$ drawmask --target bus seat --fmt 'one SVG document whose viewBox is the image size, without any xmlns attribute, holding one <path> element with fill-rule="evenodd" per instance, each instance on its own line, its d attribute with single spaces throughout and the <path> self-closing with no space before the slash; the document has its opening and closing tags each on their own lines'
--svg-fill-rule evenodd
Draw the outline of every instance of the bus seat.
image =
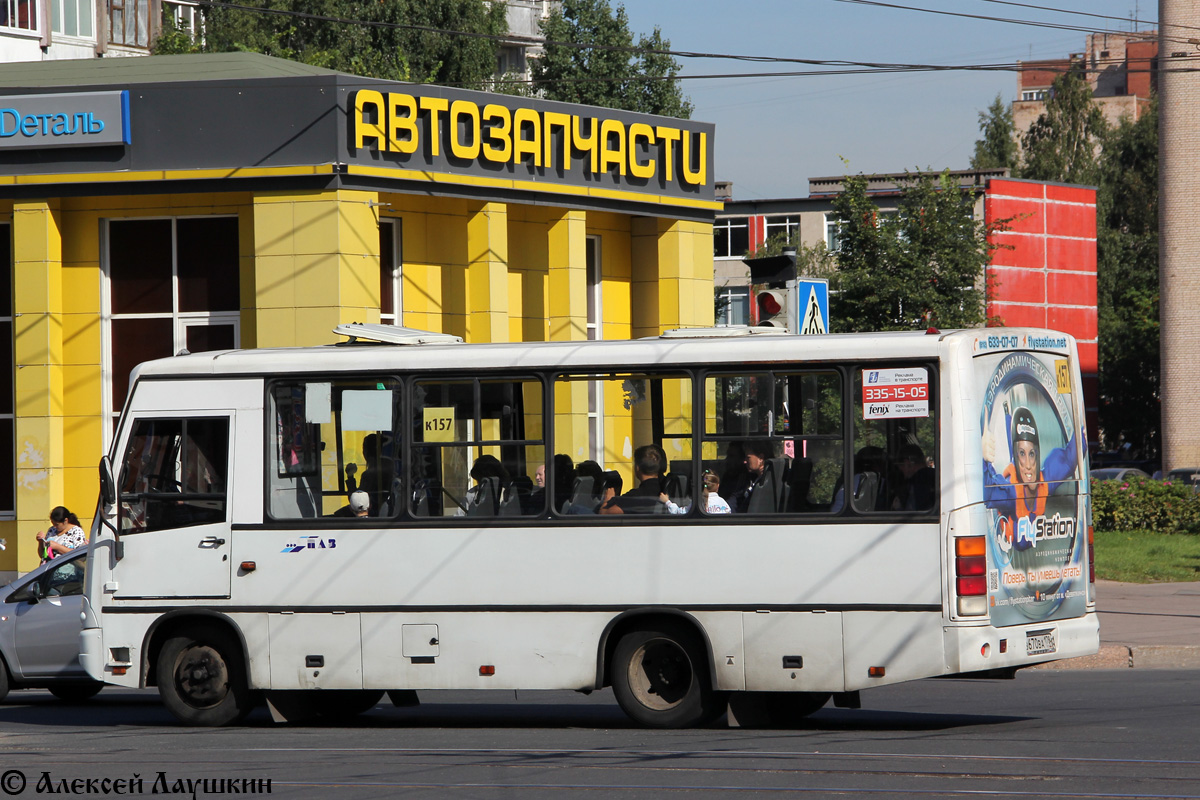
<svg viewBox="0 0 1200 800">
<path fill-rule="evenodd" d="M 793 512 L 808 510 L 809 504 L 809 493 L 814 463 L 808 458 L 798 458 L 793 460 L 789 468 L 787 485 L 788 491 L 786 509 Z"/>
<path fill-rule="evenodd" d="M 564 502 L 561 510 L 562 514 L 584 513 L 583 508 L 595 512 L 598 508 L 601 499 L 599 489 L 593 477 L 585 475 L 575 477 L 570 498 Z"/>
<path fill-rule="evenodd" d="M 777 513 L 781 508 L 781 502 L 785 480 L 786 458 L 770 458 L 764 464 L 763 471 L 756 483 L 755 490 L 751 493 L 747 513 L 765 513 L 770 514 Z"/>
<path fill-rule="evenodd" d="M 466 509 L 466 516 L 497 516 L 499 501 L 499 479 L 493 476 L 482 478 L 474 489 L 474 500 Z"/>
</svg>

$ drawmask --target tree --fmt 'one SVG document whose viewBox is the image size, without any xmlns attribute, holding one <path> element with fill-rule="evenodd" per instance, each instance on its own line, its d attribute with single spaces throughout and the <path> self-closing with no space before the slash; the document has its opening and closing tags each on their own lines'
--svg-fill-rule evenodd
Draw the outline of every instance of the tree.
<svg viewBox="0 0 1200 800">
<path fill-rule="evenodd" d="M 618 5 L 614 12 L 608 0 L 564 0 L 561 9 L 554 10 L 540 26 L 546 41 L 543 55 L 532 62 L 533 88 L 547 99 L 684 118 L 690 118 L 692 106 L 682 94 L 677 79 L 679 65 L 672 56 L 657 51 L 668 50 L 670 45 L 657 26 L 650 36 L 640 35 L 635 49 L 624 6 Z M 574 48 L 566 43 L 588 46 Z"/>
<path fill-rule="evenodd" d="M 1099 166 L 1099 188 L 1097 200 L 1100 409 L 1100 423 L 1107 448 L 1127 443 L 1144 458 L 1153 458 L 1159 453 L 1159 304 L 1157 170 L 1157 103 L 1135 123 L 1127 118 L 1105 135 Z"/>
<path fill-rule="evenodd" d="M 830 287 L 837 297 L 837 313 L 831 322 L 835 332 L 919 329 L 931 325 L 948 328 L 979 326 L 985 319 L 983 273 L 996 246 L 987 241 L 990 233 L 1005 228 L 1005 221 L 990 227 L 974 219 L 972 194 L 958 186 L 947 170 L 939 175 L 927 172 L 911 175 L 901 195 L 897 214 L 883 216 L 867 193 L 867 178 L 862 175 L 847 178 L 833 205 L 839 224 L 838 266 Z"/>
<path fill-rule="evenodd" d="M 1094 185 L 1097 181 L 1097 155 L 1100 142 L 1105 133 L 1106 124 L 1086 82 L 1076 71 L 1072 69 L 1055 79 L 1045 112 L 1034 122 L 1022 140 L 1024 152 L 1020 177 L 1028 179 Z"/>
<path fill-rule="evenodd" d="M 491 80 L 496 62 L 497 40 L 435 33 L 424 30 L 361 23 L 385 23 L 418 26 L 499 36 L 507 30 L 504 4 L 477 0 L 382 0 L 376 3 L 359 3 L 352 0 L 258 0 L 262 8 L 347 20 L 343 22 L 218 7 L 203 7 L 205 39 L 199 45 L 170 25 L 164 25 L 164 33 L 155 44 L 154 53 L 251 51 L 369 77 L 482 88 Z"/>
<path fill-rule="evenodd" d="M 976 170 L 1006 168 L 1016 168 L 1018 160 L 1018 148 L 1011 107 L 1003 101 L 999 92 L 986 112 L 979 112 L 979 127 L 983 137 L 976 141 L 974 154 L 970 161 L 971 168 Z"/>
</svg>

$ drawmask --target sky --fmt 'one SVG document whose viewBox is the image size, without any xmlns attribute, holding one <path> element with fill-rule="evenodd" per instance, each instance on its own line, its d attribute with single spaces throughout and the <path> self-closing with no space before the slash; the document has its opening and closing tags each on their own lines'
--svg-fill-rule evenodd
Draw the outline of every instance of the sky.
<svg viewBox="0 0 1200 800">
<path fill-rule="evenodd" d="M 923 169 L 967 169 L 979 132 L 979 115 L 999 93 L 1007 104 L 1017 95 L 1016 72 L 953 72 L 682 80 L 682 89 L 694 105 L 693 119 L 716 124 L 715 180 L 732 181 L 735 200 L 807 197 L 809 177 Z M 1085 50 L 1087 32 L 941 15 L 832 0 L 624 0 L 634 36 L 660 28 L 674 50 L 774 57 L 947 65 L 1014 63 L 1019 60 L 1058 58 Z M 893 5 L 1095 29 L 1130 31 L 1136 13 L 1141 31 L 1153 26 L 1158 14 L 1155 0 L 1021 0 L 1034 8 L 991 0 L 885 0 Z M 810 70 L 803 65 L 679 57 L 682 76 Z M 1064 13 L 1053 9 L 1119 17 L 1115 20 Z"/>
</svg>

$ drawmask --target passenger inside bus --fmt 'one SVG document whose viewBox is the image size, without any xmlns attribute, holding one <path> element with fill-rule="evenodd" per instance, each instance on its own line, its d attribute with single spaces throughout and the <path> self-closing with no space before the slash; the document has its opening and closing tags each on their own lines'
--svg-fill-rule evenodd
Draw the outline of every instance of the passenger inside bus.
<svg viewBox="0 0 1200 800">
<path fill-rule="evenodd" d="M 724 492 L 724 497 L 729 499 L 734 506 L 732 499 L 744 492 L 750 486 L 751 478 L 745 463 L 745 451 L 743 445 L 739 442 L 730 442 L 726 450 L 723 470 L 720 476 L 720 484 Z"/>
<path fill-rule="evenodd" d="M 912 443 L 901 446 L 895 472 L 892 478 L 893 493 L 891 503 L 891 510 L 926 510 L 933 508 L 935 493 L 935 470 L 927 465 L 925 456 L 919 445 Z"/>
<path fill-rule="evenodd" d="M 363 518 L 368 516 L 370 507 L 370 500 L 369 496 L 365 491 L 355 491 L 350 494 L 348 504 L 335 511 L 331 516 L 338 517 Z"/>
<path fill-rule="evenodd" d="M 644 445 L 637 448 L 634 453 L 634 472 L 639 484 L 636 488 L 610 500 L 601 507 L 600 514 L 618 514 L 633 513 L 638 514 L 661 513 L 665 511 L 665 506 L 658 498 L 662 491 L 660 477 L 662 470 L 662 462 L 656 445 Z"/>
<path fill-rule="evenodd" d="M 778 497 L 783 485 L 783 459 L 777 465 L 773 443 L 768 440 L 747 441 L 742 447 L 745 453 L 744 462 L 748 481 L 745 487 L 729 499 L 735 513 L 774 513 L 779 509 Z"/>
<path fill-rule="evenodd" d="M 358 490 L 366 492 L 370 499 L 371 516 L 378 516 L 385 507 L 390 508 L 390 498 L 395 473 L 392 458 L 381 456 L 379 444 L 379 435 L 374 432 L 363 437 L 362 454 L 366 465 L 360 480 L 356 481 L 357 465 L 352 462 L 345 466 L 347 492 L 352 493 Z"/>
</svg>

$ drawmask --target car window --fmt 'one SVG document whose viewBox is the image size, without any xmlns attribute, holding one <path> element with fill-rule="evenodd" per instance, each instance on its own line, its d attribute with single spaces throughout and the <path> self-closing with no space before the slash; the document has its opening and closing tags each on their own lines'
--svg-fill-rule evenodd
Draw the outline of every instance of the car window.
<svg viewBox="0 0 1200 800">
<path fill-rule="evenodd" d="M 58 566 L 43 576 L 46 596 L 68 596 L 82 594 L 86 565 L 86 558 L 75 558 Z"/>
</svg>

